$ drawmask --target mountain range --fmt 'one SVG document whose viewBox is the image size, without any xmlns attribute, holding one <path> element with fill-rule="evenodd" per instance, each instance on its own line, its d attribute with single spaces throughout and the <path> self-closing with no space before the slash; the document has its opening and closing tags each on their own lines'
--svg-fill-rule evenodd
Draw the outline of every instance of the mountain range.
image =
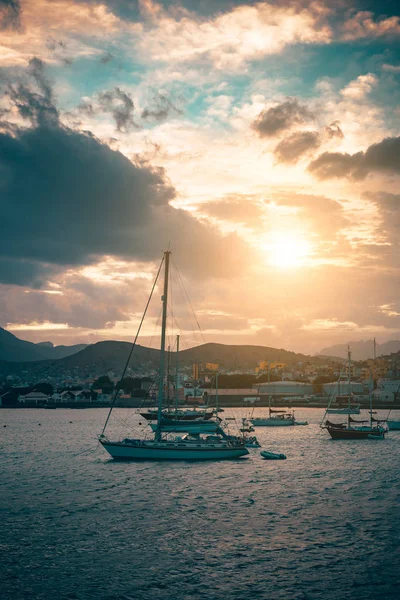
<svg viewBox="0 0 400 600">
<path fill-rule="evenodd" d="M 0 327 L 0 352 L 1 370 L 3 374 L 29 370 L 31 376 L 41 376 L 46 375 L 56 376 L 61 372 L 68 372 L 88 376 L 94 372 L 104 374 L 110 371 L 117 373 L 123 368 L 131 348 L 131 342 L 104 341 L 89 345 L 80 344 L 71 346 L 55 346 L 50 342 L 32 343 L 18 338 L 4 329 Z M 353 360 L 362 360 L 373 357 L 373 339 L 340 344 L 325 348 L 317 355 L 313 357 L 303 354 L 270 347 L 250 345 L 230 345 L 210 343 L 184 350 L 179 353 L 179 362 L 181 366 L 190 366 L 195 363 L 216 363 L 226 370 L 241 370 L 252 369 L 262 360 L 282 362 L 291 367 L 298 362 L 320 364 L 326 362 L 326 358 L 343 359 L 347 358 L 347 346 L 350 345 Z M 149 370 L 158 368 L 159 350 L 137 345 L 129 365 L 134 369 Z M 400 351 L 400 341 L 392 341 L 376 345 L 377 356 Z M 174 353 L 171 353 L 171 365 L 175 362 Z"/>
<path fill-rule="evenodd" d="M 50 342 L 42 342 L 37 344 L 19 339 L 15 335 L 0 327 L 0 360 L 22 362 L 27 362 L 44 360 L 49 359 L 61 359 L 65 357 L 78 352 L 86 347 L 85 343 L 71 346 L 55 346 Z"/>
<path fill-rule="evenodd" d="M 347 348 L 350 347 L 353 360 L 365 360 L 369 358 L 374 358 L 374 342 L 372 338 L 371 340 L 351 341 L 344 344 L 338 344 L 322 349 L 318 356 L 336 357 L 341 358 L 347 358 Z M 386 355 L 400 351 L 400 341 L 393 340 L 380 344 L 376 343 L 376 357 Z"/>
</svg>

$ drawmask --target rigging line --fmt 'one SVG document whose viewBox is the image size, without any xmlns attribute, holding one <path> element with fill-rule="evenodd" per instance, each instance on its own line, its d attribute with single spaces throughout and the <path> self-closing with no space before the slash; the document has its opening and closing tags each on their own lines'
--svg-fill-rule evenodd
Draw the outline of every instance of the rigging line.
<svg viewBox="0 0 400 600">
<path fill-rule="evenodd" d="M 182 280 L 179 270 L 176 264 L 174 263 L 175 268 L 177 272 L 178 278 L 185 294 L 187 298 L 198 328 L 203 339 L 203 342 L 206 343 L 203 333 L 199 324 L 194 310 L 187 292 Z"/>
<path fill-rule="evenodd" d="M 146 314 L 160 273 L 164 260 L 164 255 L 161 262 L 161 263 L 153 284 L 150 295 L 149 297 L 143 314 L 134 340 L 127 359 L 122 375 L 121 380 L 124 379 L 133 351 L 136 345 L 137 340 Z M 110 409 L 100 437 L 103 436 L 113 409 L 115 404 L 118 392 L 117 388 L 114 393 Z"/>
</svg>

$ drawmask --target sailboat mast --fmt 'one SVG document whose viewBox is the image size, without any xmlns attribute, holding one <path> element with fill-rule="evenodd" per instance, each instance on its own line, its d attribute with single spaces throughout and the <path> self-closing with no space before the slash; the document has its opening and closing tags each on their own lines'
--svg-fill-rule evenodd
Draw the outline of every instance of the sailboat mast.
<svg viewBox="0 0 400 600">
<path fill-rule="evenodd" d="M 178 404 L 178 400 L 179 378 L 179 347 L 180 337 L 178 334 L 176 337 L 176 360 L 175 381 L 175 411 L 177 414 Z"/>
<path fill-rule="evenodd" d="M 271 417 L 271 400 L 270 389 L 270 385 L 268 385 L 268 390 L 269 394 L 268 398 L 269 406 L 269 417 Z M 268 360 L 268 384 L 270 384 L 270 363 Z"/>
<path fill-rule="evenodd" d="M 216 413 L 218 417 L 219 402 L 218 391 L 218 377 L 219 373 L 217 372 L 215 377 L 215 381 L 216 391 L 215 397 Z"/>
<path fill-rule="evenodd" d="M 161 339 L 160 356 L 159 377 L 158 400 L 157 423 L 157 428 L 155 438 L 158 442 L 161 438 L 161 427 L 162 411 L 164 392 L 164 381 L 165 359 L 165 351 L 166 331 L 167 315 L 168 293 L 169 269 L 169 262 L 171 251 L 165 251 L 164 254 L 165 261 L 164 278 L 164 287 L 162 299 L 163 306 L 162 311 L 162 320 Z"/>
<path fill-rule="evenodd" d="M 348 410 L 348 427 L 350 427 L 350 411 L 351 405 L 350 401 L 351 395 L 351 353 L 349 345 L 348 347 Z"/>
</svg>

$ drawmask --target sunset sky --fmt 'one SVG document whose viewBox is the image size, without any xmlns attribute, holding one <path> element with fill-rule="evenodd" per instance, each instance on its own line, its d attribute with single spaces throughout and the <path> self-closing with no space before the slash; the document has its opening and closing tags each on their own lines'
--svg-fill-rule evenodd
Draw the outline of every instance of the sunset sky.
<svg viewBox="0 0 400 600">
<path fill-rule="evenodd" d="M 133 338 L 163 252 L 169 244 L 206 341 L 264 345 L 311 353 L 335 343 L 374 337 L 380 342 L 400 338 L 400 20 L 396 2 L 300 1 L 242 2 L 229 0 L 183 0 L 177 2 L 142 0 L 0 0 L 1 21 L 0 42 L 0 325 L 24 339 L 68 344 L 113 339 L 128 340 Z M 159 291 L 141 342 L 150 343 L 159 313 Z M 177 333 L 190 329 L 190 318 L 179 319 L 179 293 L 174 308 Z"/>
</svg>

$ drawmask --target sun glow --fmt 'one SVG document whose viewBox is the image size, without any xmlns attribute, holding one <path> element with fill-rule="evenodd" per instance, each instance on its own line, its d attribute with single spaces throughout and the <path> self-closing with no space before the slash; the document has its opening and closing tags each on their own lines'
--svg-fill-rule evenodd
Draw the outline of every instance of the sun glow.
<svg viewBox="0 0 400 600">
<path fill-rule="evenodd" d="M 282 269 L 298 268 L 306 264 L 312 253 L 312 244 L 306 239 L 295 232 L 278 232 L 270 236 L 267 241 L 261 245 L 266 252 L 266 258 L 269 264 L 277 268 Z"/>
</svg>

